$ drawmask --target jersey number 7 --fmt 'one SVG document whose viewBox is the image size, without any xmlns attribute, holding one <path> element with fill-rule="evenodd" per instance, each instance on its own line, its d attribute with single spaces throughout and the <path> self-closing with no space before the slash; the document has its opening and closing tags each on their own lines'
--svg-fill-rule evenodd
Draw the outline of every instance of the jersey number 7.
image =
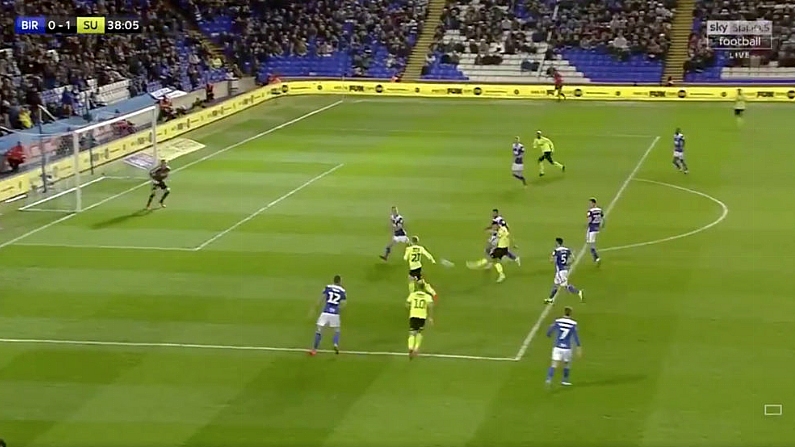
<svg viewBox="0 0 795 447">
<path fill-rule="evenodd" d="M 568 334 L 569 334 L 570 330 L 569 328 L 560 328 L 559 333 L 559 340 L 563 340 L 563 339 L 567 338 Z"/>
</svg>

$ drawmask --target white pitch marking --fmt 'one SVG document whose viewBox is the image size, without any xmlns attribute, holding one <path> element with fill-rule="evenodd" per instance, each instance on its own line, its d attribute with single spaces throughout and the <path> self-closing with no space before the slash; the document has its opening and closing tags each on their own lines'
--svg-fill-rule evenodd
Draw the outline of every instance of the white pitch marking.
<svg viewBox="0 0 795 447">
<path fill-rule="evenodd" d="M 77 187 L 73 187 L 58 193 L 52 196 L 44 198 L 22 207 L 18 210 L 29 211 L 51 211 L 44 209 L 35 209 L 34 207 L 41 204 L 55 199 L 75 191 L 77 190 Z M 92 184 L 106 179 L 106 176 L 101 176 L 79 186 L 82 188 L 86 187 Z"/>
<path fill-rule="evenodd" d="M 264 206 L 258 210 L 224 230 L 209 239 L 193 249 L 195 251 L 201 250 L 239 227 L 249 221 L 253 219 L 262 213 L 317 181 L 323 178 L 344 166 L 344 163 L 340 163 L 332 168 L 316 176 L 278 198 Z"/>
<path fill-rule="evenodd" d="M 152 342 L 136 342 L 114 341 L 86 340 L 46 339 L 0 338 L 0 344 L 28 344 L 51 345 L 83 346 L 117 347 L 140 348 L 171 348 L 180 349 L 242 351 L 291 352 L 307 353 L 309 350 L 305 348 L 290 348 L 263 346 L 254 346 L 232 345 L 186 343 Z M 511 357 L 498 357 L 428 353 L 419 355 L 422 357 L 467 360 L 495 361 L 512 362 L 517 360 Z M 406 352 L 370 351 L 341 351 L 341 354 L 367 356 L 407 356 Z M 329 350 L 321 350 L 317 352 L 329 353 L 334 352 Z"/>
<path fill-rule="evenodd" d="M 25 242 L 16 244 L 18 246 L 41 247 L 66 248 L 81 249 L 109 249 L 132 250 L 142 250 L 165 251 L 186 251 L 191 252 L 196 250 L 194 248 L 182 247 L 133 246 L 111 245 L 97 245 L 63 244 L 57 243 L 53 244 L 47 243 L 23 243 Z"/>
<path fill-rule="evenodd" d="M 665 186 L 680 190 L 706 198 L 720 206 L 722 210 L 721 214 L 715 221 L 691 231 L 682 234 L 650 241 L 600 249 L 600 252 L 614 251 L 652 245 L 671 241 L 691 236 L 707 230 L 721 223 L 727 216 L 729 212 L 729 208 L 725 203 L 718 199 L 705 193 L 688 188 L 676 185 L 652 180 L 642 179 L 634 179 L 636 181 Z"/>
<path fill-rule="evenodd" d="M 316 128 L 313 130 L 321 132 L 337 132 L 354 133 L 377 134 L 403 134 L 426 135 L 437 135 L 464 136 L 468 135 L 466 131 L 452 131 L 419 129 L 389 129 L 367 128 Z M 555 135 L 574 137 L 584 137 L 599 138 L 604 137 L 627 138 L 651 138 L 651 135 L 633 134 L 582 134 L 560 133 Z M 484 132 L 477 132 L 476 135 L 484 136 Z M 504 135 L 504 133 L 498 134 L 493 135 Z"/>
<path fill-rule="evenodd" d="M 192 162 L 186 164 L 174 170 L 175 173 L 183 170 L 252 141 L 296 123 L 344 103 L 340 100 L 333 103 L 314 110 L 291 120 L 230 145 L 220 150 L 207 155 Z M 72 213 L 46 224 L 36 228 L 8 241 L 4 242 L 0 244 L 0 249 L 18 242 L 48 228 L 75 217 L 77 213 Z M 141 188 L 151 184 L 148 180 L 142 183 L 100 201 L 82 210 L 83 212 L 88 211 L 103 204 Z"/>
<path fill-rule="evenodd" d="M 606 219 L 633 180 L 652 151 L 660 139 L 660 136 L 656 136 L 643 154 L 634 168 L 622 184 L 617 192 L 605 210 L 604 217 Z M 542 312 L 532 328 L 523 341 L 515 357 L 517 361 L 522 359 L 528 349 L 530 344 L 535 337 L 544 321 L 548 316 L 554 306 L 554 302 L 545 306 Z M 588 247 L 588 243 L 584 245 L 576 256 L 570 270 L 570 275 L 573 275 L 575 269 L 583 258 Z"/>
</svg>

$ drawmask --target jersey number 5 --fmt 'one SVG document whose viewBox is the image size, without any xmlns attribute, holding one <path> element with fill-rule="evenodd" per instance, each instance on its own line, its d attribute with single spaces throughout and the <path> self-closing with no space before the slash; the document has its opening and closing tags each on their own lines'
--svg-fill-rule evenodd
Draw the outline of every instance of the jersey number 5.
<svg viewBox="0 0 795 447">
<path fill-rule="evenodd" d="M 338 293 L 333 291 L 329 291 L 328 293 L 327 291 L 327 303 L 335 305 L 339 304 L 341 299 L 341 295 Z"/>
<path fill-rule="evenodd" d="M 421 258 L 421 254 L 419 253 L 412 253 L 410 258 L 411 262 L 419 262 Z"/>
</svg>

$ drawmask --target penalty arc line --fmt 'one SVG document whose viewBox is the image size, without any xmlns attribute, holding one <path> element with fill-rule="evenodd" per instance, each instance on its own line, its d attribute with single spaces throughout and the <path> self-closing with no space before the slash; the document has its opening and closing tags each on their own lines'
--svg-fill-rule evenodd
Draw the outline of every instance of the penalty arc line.
<svg viewBox="0 0 795 447">
<path fill-rule="evenodd" d="M 721 223 L 728 216 L 729 208 L 725 203 L 718 199 L 705 193 L 688 188 L 672 184 L 652 180 L 642 179 L 635 179 L 635 181 L 665 186 L 683 191 L 703 197 L 715 203 L 721 207 L 722 211 L 721 215 L 714 221 L 708 224 L 688 232 L 677 235 L 645 242 L 636 243 L 625 245 L 605 248 L 598 251 L 602 252 L 614 251 L 653 245 L 673 241 L 697 234 L 707 230 Z"/>
<path fill-rule="evenodd" d="M 242 140 L 184 165 L 174 170 L 174 173 L 178 172 L 245 144 L 304 120 L 315 115 L 323 112 L 344 103 L 344 101 L 340 100 L 323 107 L 316 109 L 298 117 Z M 0 249 L 5 248 L 53 226 L 68 220 L 78 215 L 78 213 L 72 213 L 29 231 L 17 237 L 0 244 Z M 150 184 L 150 182 L 146 181 L 102 200 L 82 210 L 84 212 L 92 209 L 123 196 Z"/>
<path fill-rule="evenodd" d="M 84 346 L 135 348 L 162 348 L 204 350 L 235 351 L 284 352 L 293 352 L 308 353 L 308 348 L 293 348 L 262 346 L 254 346 L 211 344 L 185 343 L 155 342 L 137 342 L 115 341 L 85 340 L 46 339 L 0 338 L 0 344 L 22 344 L 43 345 Z M 420 357 L 466 360 L 473 360 L 507 362 L 517 361 L 512 357 L 496 357 L 435 353 L 420 354 Z M 408 354 L 404 352 L 376 351 L 339 351 L 343 355 L 366 356 L 385 356 L 390 357 L 407 356 Z M 320 350 L 317 352 L 328 353 L 335 352 L 330 350 Z"/>
<path fill-rule="evenodd" d="M 267 210 L 283 201 L 307 187 L 319 180 L 329 175 L 344 166 L 344 162 L 337 165 L 316 176 L 278 198 L 259 209 L 245 218 L 241 220 L 207 240 L 191 250 L 198 251 L 203 249 L 214 242 L 228 234 L 247 222 L 248 222 Z"/>
<path fill-rule="evenodd" d="M 660 140 L 660 136 L 656 136 L 641 157 L 633 169 L 621 185 L 613 198 L 609 203 L 604 214 L 605 220 L 612 211 L 628 187 L 635 177 L 654 148 Z M 554 302 L 545 306 L 539 317 L 523 341 L 515 357 L 517 361 L 521 360 L 527 351 L 532 341 L 535 337 L 544 321 L 550 313 L 554 305 Z M 583 258 L 588 247 L 587 242 L 577 254 L 569 271 L 570 275 L 572 274 Z"/>
</svg>

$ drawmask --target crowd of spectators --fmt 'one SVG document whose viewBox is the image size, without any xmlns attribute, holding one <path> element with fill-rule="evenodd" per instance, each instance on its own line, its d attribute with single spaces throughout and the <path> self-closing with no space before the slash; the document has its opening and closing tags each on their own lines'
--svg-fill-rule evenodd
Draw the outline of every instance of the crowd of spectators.
<svg viewBox="0 0 795 447">
<path fill-rule="evenodd" d="M 364 74 L 372 62 L 372 50 L 375 45 L 383 45 L 388 51 L 391 64 L 398 64 L 411 53 L 410 36 L 420 30 L 425 20 L 427 2 L 414 0 L 365 0 L 361 1 L 335 0 L 292 2 L 276 0 L 184 0 L 183 5 L 199 21 L 215 20 L 219 17 L 228 17 L 232 23 L 228 32 L 221 33 L 217 38 L 224 47 L 228 57 L 233 59 L 239 66 L 255 68 L 272 57 L 287 56 L 329 56 L 338 51 L 347 51 L 352 57 L 357 72 Z"/>
<path fill-rule="evenodd" d="M 725 62 L 729 66 L 766 66 L 775 61 L 779 67 L 795 67 L 795 4 L 792 0 L 779 2 L 773 1 L 729 0 L 702 0 L 697 5 L 693 14 L 696 27 L 691 35 L 688 48 L 689 58 L 685 66 L 686 71 L 700 71 L 712 66 L 717 62 L 703 23 L 709 20 L 767 20 L 773 23 L 772 33 L 774 37 L 769 42 L 771 50 L 751 50 L 751 57 L 730 58 Z"/>
<path fill-rule="evenodd" d="M 39 113 L 29 113 L 42 103 L 42 92 L 58 87 L 67 87 L 58 102 L 47 106 L 56 116 L 67 116 L 75 112 L 74 101 L 77 92 L 88 90 L 88 80 L 95 80 L 99 86 L 131 78 L 131 95 L 145 92 L 148 82 L 159 82 L 164 85 L 179 86 L 186 74 L 195 88 L 201 85 L 201 73 L 212 64 L 210 52 L 197 39 L 189 38 L 183 39 L 183 21 L 166 7 L 164 2 L 156 0 L 136 2 L 132 8 L 125 0 L 103 0 L 89 6 L 79 5 L 72 1 L 49 1 L 41 0 L 7 1 L 0 2 L 0 126 L 22 128 L 34 123 Z M 92 15 L 142 17 L 146 28 L 143 33 L 130 35 L 72 36 L 15 35 L 14 30 L 14 17 L 27 15 L 67 17 Z M 194 52 L 187 70 L 180 63 L 178 44 L 186 45 Z"/>
</svg>

